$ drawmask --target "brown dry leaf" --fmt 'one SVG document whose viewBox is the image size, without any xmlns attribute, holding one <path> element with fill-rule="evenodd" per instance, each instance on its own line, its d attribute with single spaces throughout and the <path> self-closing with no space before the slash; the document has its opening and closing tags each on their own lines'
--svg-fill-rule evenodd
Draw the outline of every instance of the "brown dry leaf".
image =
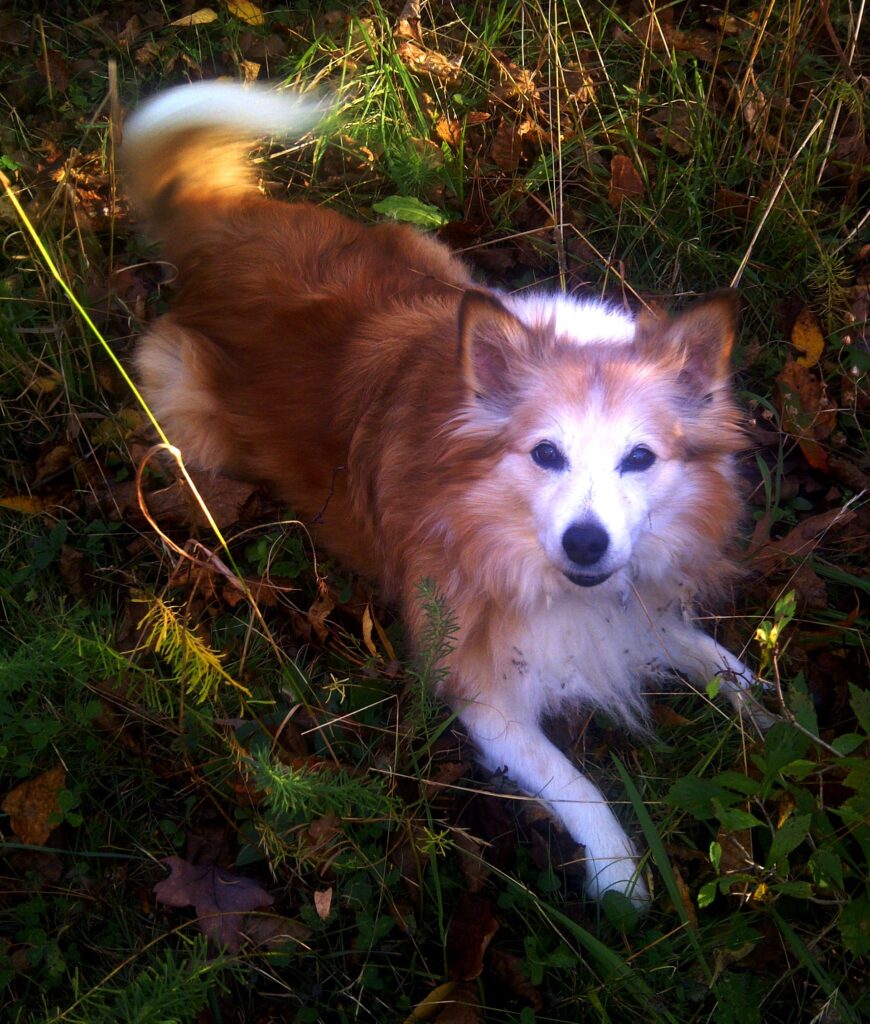
<svg viewBox="0 0 870 1024">
<path fill-rule="evenodd" d="M 39 72 L 53 89 L 62 92 L 67 90 L 70 79 L 70 71 L 69 64 L 61 54 L 53 50 L 46 50 L 36 58 L 36 67 Z"/>
<path fill-rule="evenodd" d="M 780 539 L 766 542 L 751 555 L 751 561 L 754 568 L 763 573 L 769 572 L 795 559 L 807 558 L 818 545 L 825 534 L 836 524 L 838 528 L 847 525 L 855 518 L 856 513 L 851 510 L 835 509 L 805 519 Z"/>
<path fill-rule="evenodd" d="M 165 43 L 150 39 L 140 47 L 135 50 L 133 55 L 136 63 L 142 66 L 148 66 L 159 56 L 163 53 L 166 48 Z"/>
<path fill-rule="evenodd" d="M 219 475 L 191 470 L 190 475 L 202 499 L 218 527 L 222 530 L 239 522 L 256 503 L 260 493 L 258 487 Z M 172 485 L 144 495 L 149 512 L 159 522 L 166 524 L 179 524 L 202 528 L 209 526 L 207 517 L 190 489 L 183 480 L 176 480 Z"/>
<path fill-rule="evenodd" d="M 249 84 L 257 80 L 261 69 L 261 64 L 250 60 L 241 60 L 239 66 L 242 71 L 244 83 Z"/>
<path fill-rule="evenodd" d="M 513 994 L 529 1003 L 536 1012 L 540 1012 L 544 1005 L 544 1001 L 539 991 L 529 980 L 523 969 L 523 960 L 514 954 L 493 947 L 489 953 L 488 960 L 489 966 L 495 973 L 499 981 Z"/>
<path fill-rule="evenodd" d="M 459 856 L 459 864 L 469 892 L 480 892 L 493 871 L 484 858 L 485 843 L 463 829 L 457 831 L 454 835 L 454 844 Z"/>
<path fill-rule="evenodd" d="M 758 201 L 751 197 L 724 187 L 717 187 L 714 199 L 714 208 L 717 213 L 725 213 L 741 220 L 748 221 L 752 219 L 756 212 L 758 205 Z"/>
<path fill-rule="evenodd" d="M 240 935 L 252 945 L 271 950 L 282 950 L 292 943 L 306 943 L 311 938 L 312 930 L 301 922 L 281 916 L 262 912 L 249 912 L 242 915 L 239 929 Z"/>
<path fill-rule="evenodd" d="M 44 375 L 36 376 L 27 384 L 27 389 L 37 395 L 48 395 L 58 390 L 61 386 L 62 380 L 59 374 L 54 371 Z"/>
<path fill-rule="evenodd" d="M 484 1020 L 476 991 L 476 986 L 468 983 L 456 986 L 451 995 L 451 999 L 435 1018 L 435 1024 L 481 1024 Z"/>
<path fill-rule="evenodd" d="M 691 724 L 691 720 L 675 711 L 668 705 L 659 703 L 655 703 L 651 709 L 656 725 L 662 728 L 676 728 L 685 726 Z"/>
<path fill-rule="evenodd" d="M 587 104 L 595 102 L 595 88 L 593 76 L 579 63 L 566 65 L 563 70 L 564 83 L 570 99 L 582 104 Z"/>
<path fill-rule="evenodd" d="M 461 77 L 461 70 L 458 64 L 449 58 L 418 43 L 411 39 L 402 39 L 397 43 L 396 52 L 399 57 L 410 70 L 417 73 L 425 73 L 448 84 L 457 84 Z"/>
<path fill-rule="evenodd" d="M 611 178 L 608 202 L 614 209 L 618 209 L 625 199 L 631 197 L 641 197 L 644 193 L 644 184 L 631 159 L 621 154 L 616 154 L 611 161 Z"/>
<path fill-rule="evenodd" d="M 2 810 L 10 815 L 10 826 L 15 835 L 25 844 L 39 846 L 43 845 L 62 817 L 62 812 L 57 799 L 58 792 L 65 787 L 66 772 L 62 766 L 58 766 L 32 779 L 27 780 L 14 788 L 7 794 L 2 803 Z"/>
<path fill-rule="evenodd" d="M 194 906 L 201 932 L 218 946 L 237 952 L 240 947 L 248 911 L 273 904 L 273 897 L 254 881 L 221 868 L 212 863 L 194 864 L 176 855 L 162 861 L 170 870 L 170 876 L 155 885 L 153 890 L 158 902 L 167 906 L 178 907 Z"/>
<path fill-rule="evenodd" d="M 422 33 L 420 25 L 420 10 L 421 4 L 420 0 L 408 0 L 400 13 L 394 33 L 395 39 L 409 39 L 422 44 Z"/>
<path fill-rule="evenodd" d="M 828 398 L 825 382 L 808 368 L 789 357 L 776 382 L 783 429 L 796 438 L 807 461 L 815 469 L 828 470 L 827 455 L 819 442 L 828 437 L 836 427 L 836 410 Z"/>
<path fill-rule="evenodd" d="M 707 30 L 699 29 L 688 31 L 678 28 L 674 23 L 674 11 L 670 8 L 659 8 L 652 13 L 640 17 L 632 23 L 629 31 L 617 30 L 617 37 L 623 40 L 641 44 L 655 51 L 666 51 L 673 50 L 691 53 L 701 61 L 710 62 L 715 58 L 718 41 L 716 33 Z"/>
<path fill-rule="evenodd" d="M 656 139 L 680 155 L 687 155 L 694 151 L 692 115 L 692 110 L 687 102 L 679 100 L 661 108 L 652 114 L 652 120 L 657 124 L 653 131 Z"/>
<path fill-rule="evenodd" d="M 307 620 L 314 629 L 316 634 L 321 641 L 325 641 L 328 635 L 328 630 L 326 623 L 328 617 L 335 607 L 335 600 L 328 586 L 324 580 L 318 580 L 318 595 L 306 613 Z"/>
<path fill-rule="evenodd" d="M 502 119 L 490 144 L 489 157 L 492 162 L 502 170 L 508 173 L 515 173 L 522 156 L 523 144 L 523 138 L 518 129 L 517 125 L 507 119 Z"/>
<path fill-rule="evenodd" d="M 791 343 L 801 354 L 796 361 L 798 365 L 808 367 L 816 365 L 819 361 L 824 350 L 824 338 L 816 317 L 809 306 L 804 306 L 796 318 L 791 331 Z"/>
<path fill-rule="evenodd" d="M 697 929 L 699 924 L 693 896 L 680 871 L 676 864 L 672 864 L 672 870 L 674 879 L 688 920 L 692 928 Z"/>
<path fill-rule="evenodd" d="M 742 829 L 731 832 L 720 831 L 716 837 L 721 849 L 720 868 L 722 875 L 741 872 L 754 868 L 753 844 L 752 829 Z"/>
<path fill-rule="evenodd" d="M 212 23 L 218 19 L 218 13 L 211 8 L 205 7 L 169 23 L 169 27 L 190 27 Z"/>
<path fill-rule="evenodd" d="M 490 899 L 481 893 L 464 893 L 458 901 L 447 933 L 446 950 L 449 977 L 456 981 L 471 981 L 480 976 L 483 968 L 483 958 L 489 944 L 500 926 L 493 913 Z"/>
<path fill-rule="evenodd" d="M 457 146 L 461 140 L 462 130 L 462 125 L 458 119 L 450 117 L 442 116 L 437 122 L 435 128 L 436 133 L 440 139 L 452 146 Z"/>
<path fill-rule="evenodd" d="M 518 98 L 534 105 L 538 104 L 540 97 L 536 82 L 537 72 L 528 70 L 510 60 L 499 60 L 498 65 L 501 82 L 491 90 L 492 97 L 502 101 Z"/>
<path fill-rule="evenodd" d="M 322 890 L 316 890 L 313 895 L 313 900 L 316 912 L 321 920 L 325 920 L 328 918 L 331 908 L 333 893 L 333 887 Z"/>
<path fill-rule="evenodd" d="M 247 0 L 226 0 L 226 4 L 227 10 L 230 15 L 246 24 L 257 26 L 261 26 L 265 24 L 265 16 L 261 8 L 256 4 Z"/>
</svg>

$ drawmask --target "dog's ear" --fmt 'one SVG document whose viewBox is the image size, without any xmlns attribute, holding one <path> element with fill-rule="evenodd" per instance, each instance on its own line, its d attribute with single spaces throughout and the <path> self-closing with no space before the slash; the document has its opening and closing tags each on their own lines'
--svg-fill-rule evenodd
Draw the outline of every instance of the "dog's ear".
<svg viewBox="0 0 870 1024">
<path fill-rule="evenodd" d="M 640 352 L 655 361 L 673 365 L 679 372 L 679 379 L 690 392 L 706 395 L 722 386 L 728 380 L 731 354 L 735 338 L 739 316 L 739 302 L 736 291 L 727 289 L 712 293 L 694 304 L 684 312 L 671 319 L 661 318 L 649 313 L 642 313 L 638 320 L 635 344 Z"/>
<path fill-rule="evenodd" d="M 459 310 L 459 343 L 458 356 L 463 378 L 467 386 L 476 396 L 501 406 L 509 404 L 515 390 L 516 366 L 521 357 L 529 353 L 531 346 L 530 330 L 493 295 L 480 290 L 467 290 L 464 295 Z"/>
</svg>

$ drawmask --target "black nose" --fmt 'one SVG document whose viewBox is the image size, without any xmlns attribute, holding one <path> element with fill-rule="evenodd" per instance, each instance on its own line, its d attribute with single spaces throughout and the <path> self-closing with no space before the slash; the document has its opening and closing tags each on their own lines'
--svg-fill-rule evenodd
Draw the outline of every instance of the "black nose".
<svg viewBox="0 0 870 1024">
<path fill-rule="evenodd" d="M 599 525 L 591 523 L 570 526 L 564 533 L 562 541 L 564 550 L 573 563 L 584 566 L 591 565 L 599 561 L 606 551 L 609 545 L 609 538 L 607 532 Z"/>
</svg>

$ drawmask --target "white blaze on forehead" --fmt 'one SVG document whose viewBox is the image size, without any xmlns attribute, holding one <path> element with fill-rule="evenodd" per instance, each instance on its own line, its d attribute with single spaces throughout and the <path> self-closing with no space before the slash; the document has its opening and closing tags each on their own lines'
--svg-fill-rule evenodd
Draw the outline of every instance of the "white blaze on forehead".
<svg viewBox="0 0 870 1024">
<path fill-rule="evenodd" d="M 635 335 L 635 324 L 632 317 L 616 307 L 594 299 L 579 300 L 563 295 L 517 295 L 501 296 L 504 305 L 529 327 L 544 327 L 554 323 L 556 335 L 563 335 L 578 344 L 603 343 L 627 344 L 633 340 Z"/>
</svg>

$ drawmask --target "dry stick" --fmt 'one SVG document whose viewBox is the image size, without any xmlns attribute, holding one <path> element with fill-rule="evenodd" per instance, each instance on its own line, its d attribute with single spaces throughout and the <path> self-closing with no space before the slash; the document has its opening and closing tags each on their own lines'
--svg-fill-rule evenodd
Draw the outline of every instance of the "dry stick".
<svg viewBox="0 0 870 1024">
<path fill-rule="evenodd" d="M 823 124 L 824 120 L 820 118 L 816 122 L 789 161 L 778 182 L 766 206 L 739 266 L 730 284 L 731 289 L 737 287 L 750 259 L 756 243 L 778 197 L 800 154 Z"/>
</svg>

